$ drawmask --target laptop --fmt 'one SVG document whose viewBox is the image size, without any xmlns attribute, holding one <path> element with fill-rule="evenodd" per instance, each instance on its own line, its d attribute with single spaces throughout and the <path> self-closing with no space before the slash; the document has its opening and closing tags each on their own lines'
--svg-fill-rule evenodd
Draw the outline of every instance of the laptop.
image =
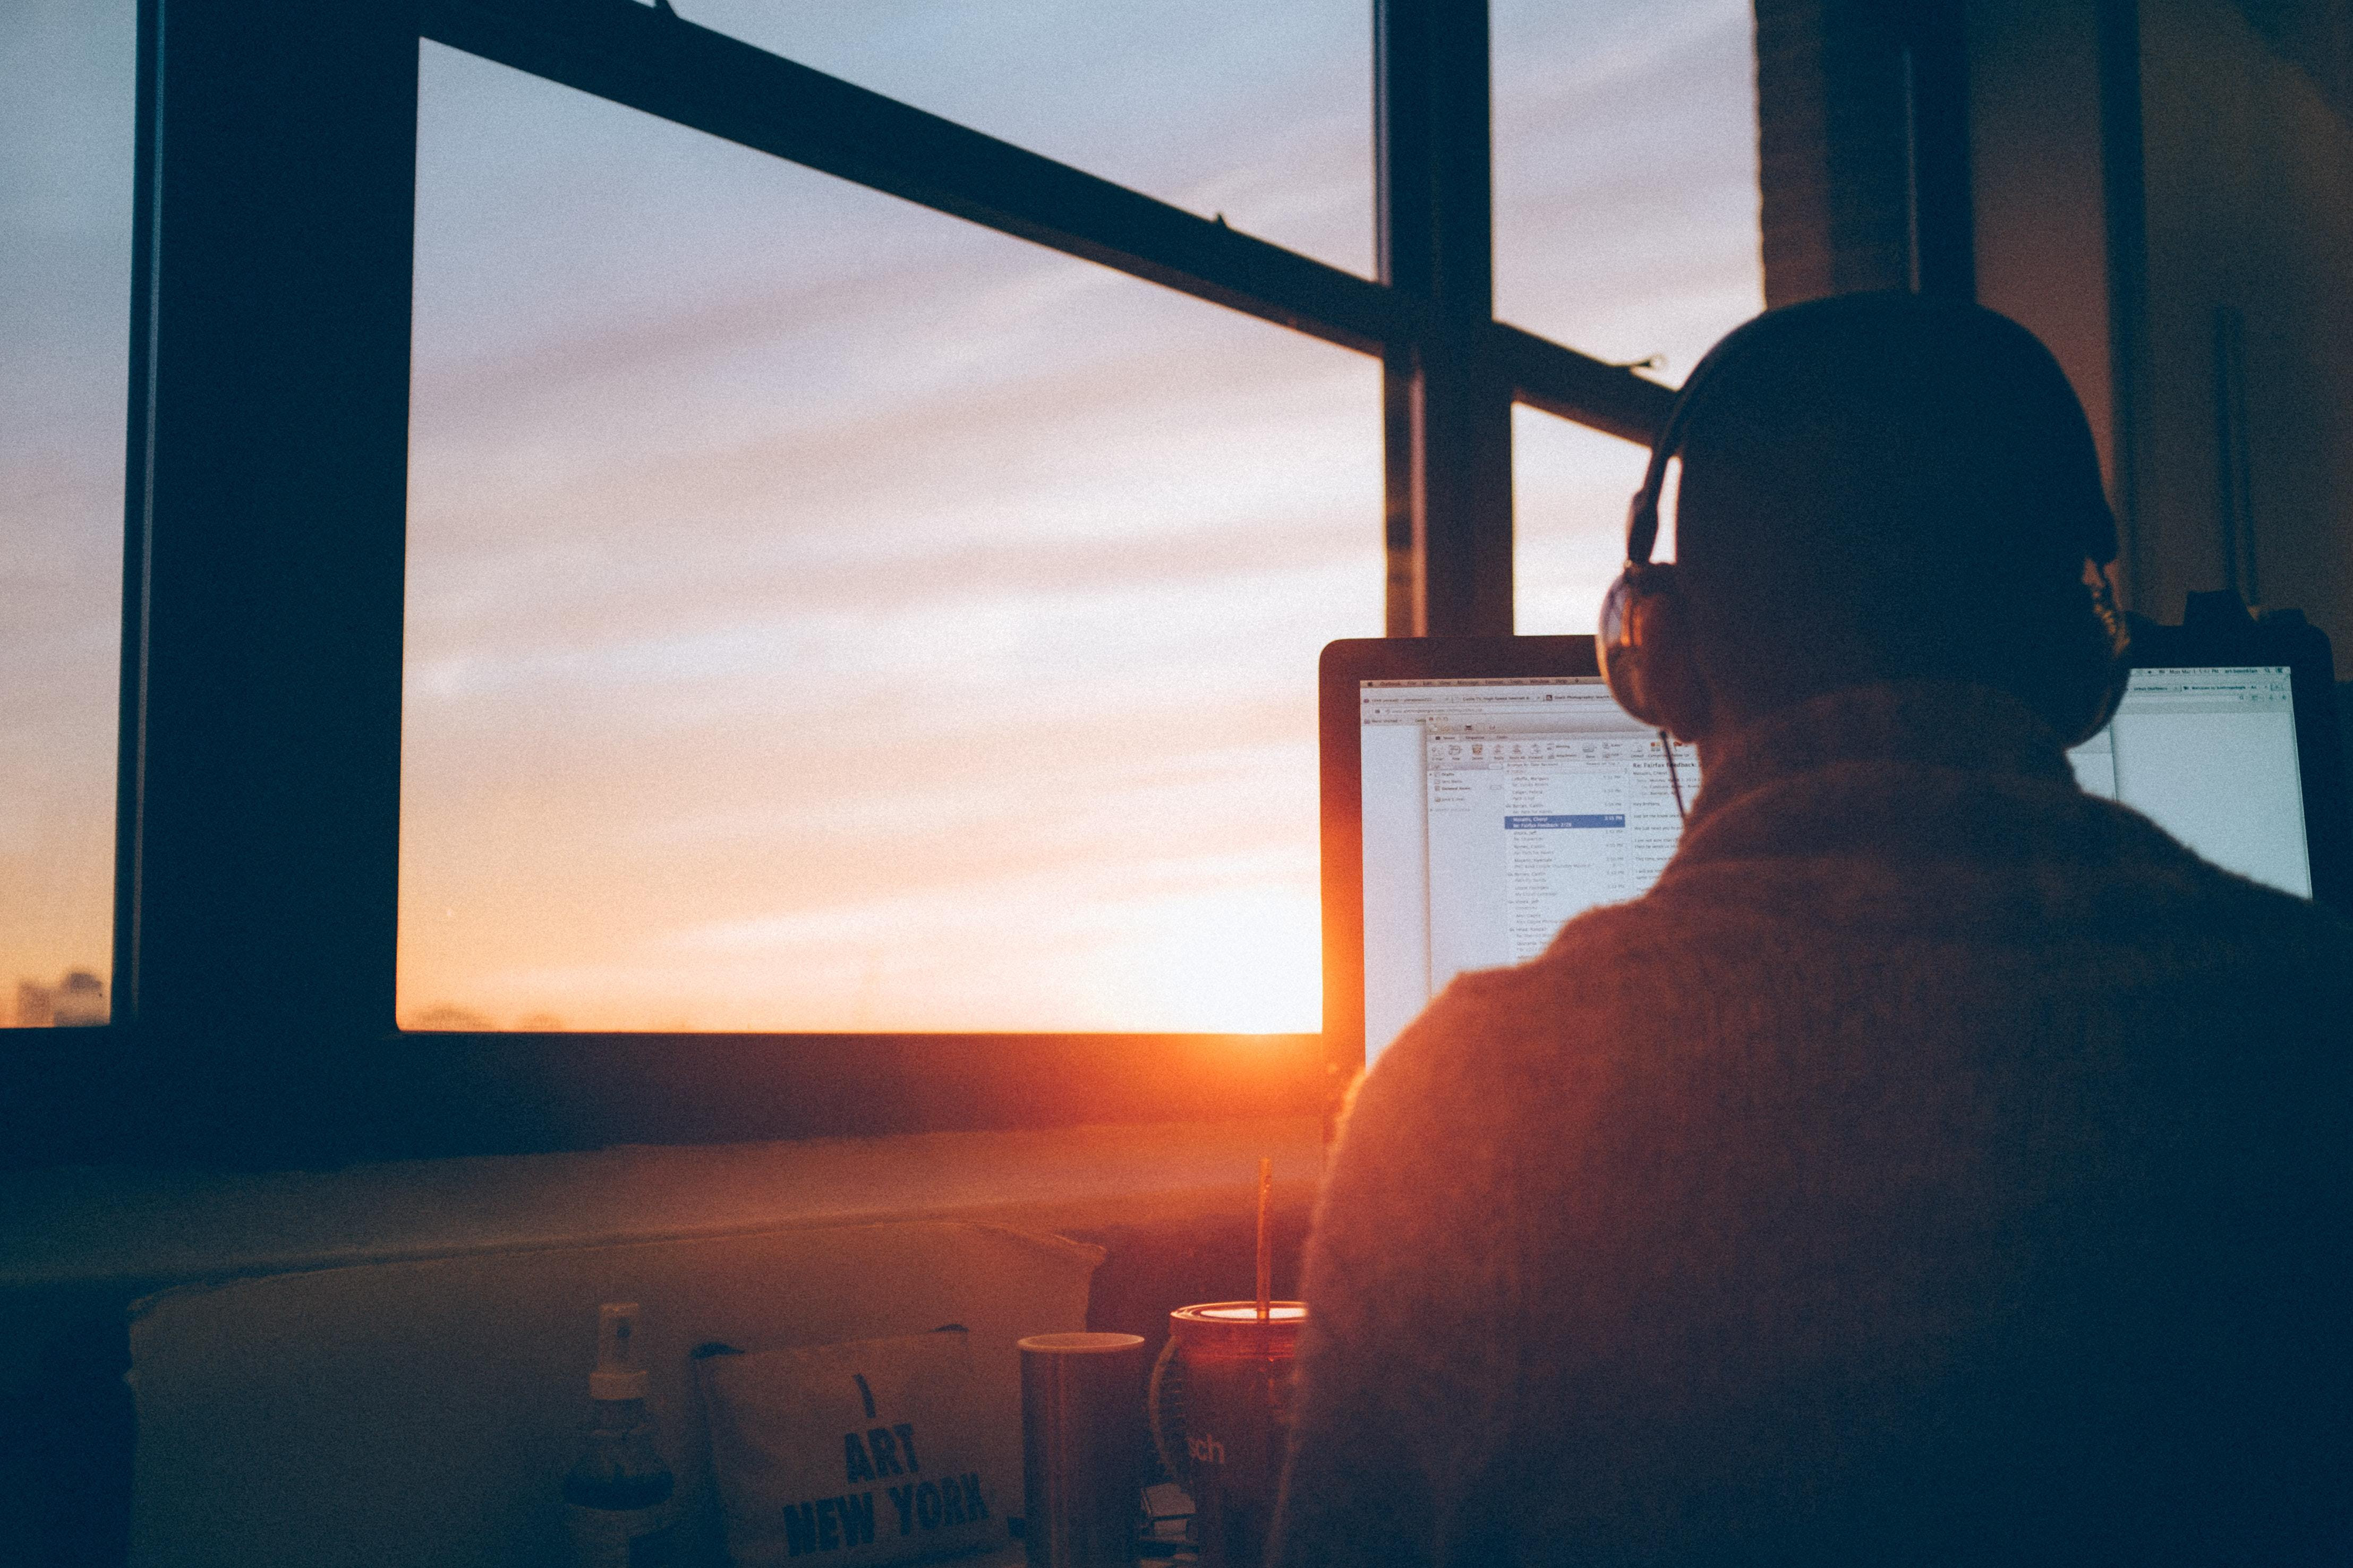
<svg viewBox="0 0 2353 1568">
<path fill-rule="evenodd" d="M 1586 909 L 1641 895 L 1670 859 L 1702 777 L 1696 752 L 1632 721 L 1607 694 L 1589 636 L 1502 638 L 1356 639 L 1329 644 L 1322 658 L 1320 689 L 1326 1041 L 1331 1060 L 1344 1070 L 1368 1064 L 1459 972 L 1523 963 L 1543 951 L 1562 923 Z M 2179 640 L 2154 639 L 2158 654 L 2179 661 L 2137 668 L 2114 722 L 2069 756 L 2083 787 L 2138 809 L 2215 864 L 2297 895 L 2347 907 L 2349 837 L 2326 642 L 2233 647 L 2233 659 L 2212 661 Z"/>
</svg>

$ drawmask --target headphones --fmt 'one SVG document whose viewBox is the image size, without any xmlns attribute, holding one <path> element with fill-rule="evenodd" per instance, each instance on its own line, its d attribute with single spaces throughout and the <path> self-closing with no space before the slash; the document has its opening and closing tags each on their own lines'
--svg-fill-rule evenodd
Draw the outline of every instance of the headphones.
<svg viewBox="0 0 2353 1568">
<path fill-rule="evenodd" d="M 1600 671 L 1612 696 L 1631 718 L 1662 732 L 1662 747 L 1672 761 L 1662 694 L 1662 665 L 1686 657 L 1676 624 L 1688 611 L 1680 597 L 1674 563 L 1651 561 L 1660 525 L 1660 510 L 1670 462 L 1678 454 L 1704 388 L 1741 356 L 1741 345 L 1758 334 L 1755 328 L 1783 314 L 1778 310 L 1736 330 L 1706 353 L 1679 390 L 1655 440 L 1643 481 L 1628 506 L 1626 561 L 1601 602 L 1596 646 Z M 2119 553 L 2116 523 L 2094 481 L 2095 505 L 2086 509 L 2079 525 L 2089 617 L 2085 618 L 2082 664 L 2057 671 L 2031 703 L 2070 748 L 2090 739 L 2108 724 L 2125 693 L 2132 664 L 2128 627 L 2116 605 L 2105 569 Z M 1825 300 L 1796 310 L 1831 308 Z"/>
</svg>

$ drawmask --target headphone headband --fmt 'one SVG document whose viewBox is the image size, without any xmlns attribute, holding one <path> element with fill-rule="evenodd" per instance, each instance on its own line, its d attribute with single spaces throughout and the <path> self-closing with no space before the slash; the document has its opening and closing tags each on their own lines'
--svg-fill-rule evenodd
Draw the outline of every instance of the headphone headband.
<svg viewBox="0 0 2353 1568">
<path fill-rule="evenodd" d="M 1678 452 L 1703 385 L 1736 343 L 1747 336 L 1753 322 L 1734 331 L 1706 352 L 1676 392 L 1653 444 L 1642 483 L 1630 503 L 1627 523 L 1626 563 L 1632 566 L 1650 563 L 1660 527 L 1660 510 L 1669 465 Z"/>
<path fill-rule="evenodd" d="M 1627 518 L 1626 564 L 1635 566 L 1650 563 L 1660 529 L 1660 512 L 1670 463 L 1677 456 L 1696 408 L 1703 404 L 1702 390 L 1726 361 L 1736 361 L 1747 340 L 1770 336 L 1770 329 L 1758 330 L 1791 312 L 1834 307 L 1833 300 L 1851 300 L 1875 296 L 1841 296 L 1767 313 L 1742 325 L 1715 344 L 1698 362 L 1676 393 L 1653 443 L 1641 486 L 1630 500 Z M 2073 520 L 2079 531 L 2076 541 L 2084 558 L 2104 568 L 2118 557 L 2120 547 L 2116 520 L 2094 479 L 2091 500 Z M 2022 333 L 2004 318 L 1985 310 L 1987 316 Z"/>
</svg>

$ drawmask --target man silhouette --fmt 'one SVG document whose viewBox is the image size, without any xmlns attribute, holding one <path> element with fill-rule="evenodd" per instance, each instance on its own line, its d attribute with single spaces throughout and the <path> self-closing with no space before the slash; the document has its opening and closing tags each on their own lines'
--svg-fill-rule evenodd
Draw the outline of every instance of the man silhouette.
<svg viewBox="0 0 2353 1568">
<path fill-rule="evenodd" d="M 1700 751 L 1704 781 L 1677 854 L 1649 895 L 1573 919 L 1536 961 L 1456 980 L 1366 1079 L 1335 1152 L 1311 1241 L 1293 1449 L 1272 1563 L 2336 1563 L 2353 1559 L 2351 1235 L 2353 932 L 2336 916 L 2210 866 L 2139 816 L 2077 788 L 2063 747 L 2105 719 L 2117 667 L 2093 581 L 2115 540 L 2085 417 L 2055 363 L 2024 329 L 1974 305 L 1871 294 L 1774 310 L 1732 334 L 1693 375 L 1669 431 L 1682 461 L 1676 563 L 1640 573 L 1609 608 L 1621 632 L 1612 687 Z"/>
</svg>

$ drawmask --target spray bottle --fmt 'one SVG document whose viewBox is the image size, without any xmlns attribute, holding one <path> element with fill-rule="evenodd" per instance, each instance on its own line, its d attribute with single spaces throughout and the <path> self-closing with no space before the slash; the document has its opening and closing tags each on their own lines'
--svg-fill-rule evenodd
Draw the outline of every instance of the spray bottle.
<svg viewBox="0 0 2353 1568">
<path fill-rule="evenodd" d="M 563 1489 L 576 1568 L 640 1568 L 673 1563 L 680 1548 L 673 1505 L 676 1479 L 660 1455 L 647 1399 L 650 1377 L 640 1363 L 638 1303 L 607 1303 L 599 1308 L 597 1362 L 589 1378 L 593 1414 L 586 1427 L 581 1457 L 565 1478 Z"/>
</svg>

